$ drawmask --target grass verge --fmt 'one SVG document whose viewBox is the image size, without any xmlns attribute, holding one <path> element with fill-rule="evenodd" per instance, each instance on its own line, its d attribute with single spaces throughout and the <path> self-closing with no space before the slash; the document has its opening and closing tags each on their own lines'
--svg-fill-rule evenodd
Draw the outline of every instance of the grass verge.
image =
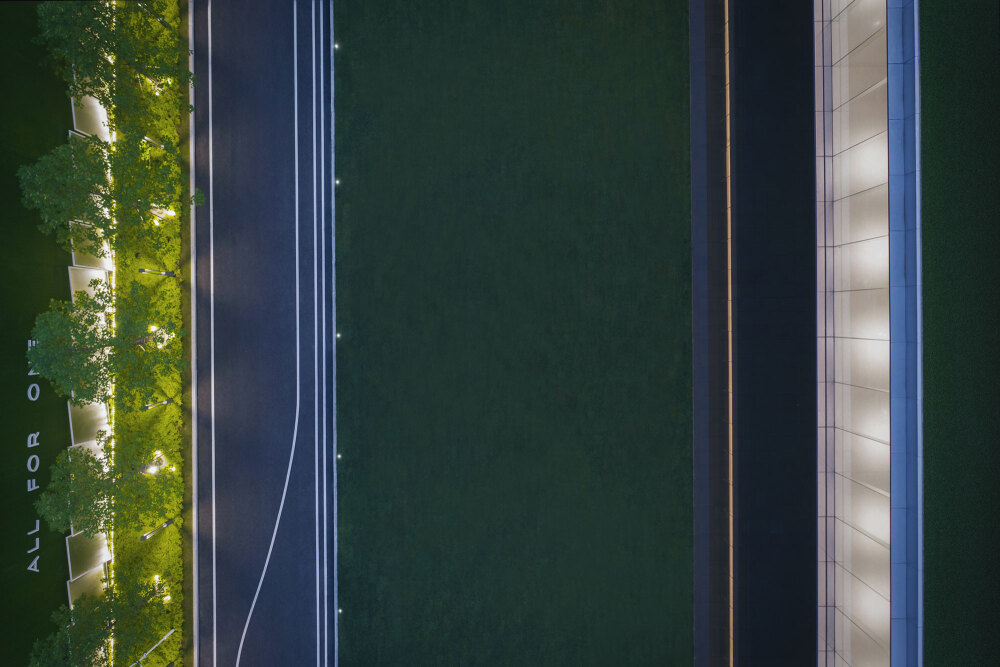
<svg viewBox="0 0 1000 667">
<path fill-rule="evenodd" d="M 1 430 L 5 444 L 0 455 L 0 476 L 2 565 L 0 571 L 0 625 L 3 629 L 3 663 L 26 664 L 34 638 L 50 630 L 49 616 L 59 604 L 66 604 L 66 548 L 62 534 L 49 530 L 42 521 L 40 532 L 28 537 L 38 516 L 32 505 L 38 492 L 27 492 L 28 479 L 35 479 L 42 489 L 48 482 L 48 469 L 58 452 L 69 444 L 70 438 L 66 402 L 52 391 L 48 384 L 27 376 L 26 345 L 36 314 L 46 309 L 51 298 L 69 298 L 67 267 L 71 259 L 38 230 L 38 214 L 23 208 L 15 170 L 22 164 L 32 162 L 65 140 L 71 124 L 70 107 L 61 81 L 45 63 L 45 50 L 32 42 L 37 32 L 34 5 L 27 3 L 1 3 L 0 8 L 0 60 L 3 64 L 2 84 L 7 96 L 0 112 L 0 199 L 3 208 L 5 238 L 0 248 L 0 258 L 7 275 L 0 288 L 4 324 L 0 329 L 0 402 L 4 408 Z M 27 387 L 37 381 L 41 392 L 37 401 L 28 400 Z M 39 447 L 26 449 L 27 435 L 39 431 Z M 37 475 L 27 469 L 31 453 L 39 456 Z M 26 569 L 38 555 L 38 574 Z M 29 555 L 35 537 L 39 538 L 38 550 Z"/>
<path fill-rule="evenodd" d="M 343 182 L 337 193 L 338 407 L 341 658 L 345 664 L 686 664 L 693 660 L 688 56 L 686 3 L 472 2 L 455 11 L 430 3 L 337 2 L 337 166 Z"/>
<path fill-rule="evenodd" d="M 170 519 L 174 523 L 143 542 L 140 531 L 115 536 L 115 577 L 122 579 L 125 589 L 156 579 L 162 587 L 155 602 L 150 604 L 148 612 L 132 618 L 115 633 L 127 637 L 159 638 L 175 632 L 142 663 L 151 666 L 180 662 L 189 639 L 185 631 L 186 590 L 184 561 L 185 517 L 181 512 L 185 490 L 183 475 L 178 475 L 175 491 L 178 501 L 146 530 Z M 182 232 L 189 222 L 187 179 L 183 178 L 184 188 L 170 206 L 177 216 L 158 221 L 164 230 L 165 242 L 155 249 L 139 242 L 125 243 L 115 257 L 117 289 L 126 291 L 131 281 L 140 281 L 154 287 L 150 311 L 161 313 L 177 322 L 185 322 L 190 309 L 184 309 L 183 295 L 189 286 L 185 279 L 138 273 L 143 268 L 181 273 Z M 170 399 L 172 403 L 148 411 L 120 405 L 116 411 L 115 432 L 141 432 L 159 448 L 170 465 L 183 472 L 189 470 L 190 428 L 183 397 L 190 384 L 187 372 L 178 371 L 159 378 L 153 402 Z M 160 112 L 161 123 L 154 123 L 148 130 L 159 142 L 179 144 L 180 132 L 186 129 L 187 90 L 174 87 L 163 91 L 156 101 L 165 110 Z M 178 25 L 179 7 L 174 1 L 162 6 L 162 18 L 170 25 Z M 152 646 L 139 644 L 120 648 L 130 661 Z M 130 378 L 119 378 L 120 383 L 127 384 Z"/>
<path fill-rule="evenodd" d="M 996 220 L 1000 197 L 995 178 L 1000 170 L 1000 132 L 994 119 L 1000 102 L 1000 53 L 997 28 L 1000 24 L 997 3 L 963 3 L 959 9 L 947 2 L 921 2 L 920 23 L 922 142 L 922 226 L 924 349 L 924 651 L 926 664 L 991 664 L 1000 652 L 1000 640 L 993 623 L 1000 585 L 990 566 L 1000 548 L 1000 528 L 993 514 L 1000 505 L 1000 425 L 998 377 L 1000 373 L 1000 275 L 995 249 L 1000 246 L 1000 228 Z"/>
</svg>

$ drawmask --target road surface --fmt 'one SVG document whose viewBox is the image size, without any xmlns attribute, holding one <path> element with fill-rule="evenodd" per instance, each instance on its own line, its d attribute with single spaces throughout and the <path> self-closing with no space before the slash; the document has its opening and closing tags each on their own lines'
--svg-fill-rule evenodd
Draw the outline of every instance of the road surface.
<svg viewBox="0 0 1000 667">
<path fill-rule="evenodd" d="M 196 494 L 196 652 L 199 665 L 336 664 L 335 455 L 335 321 L 333 279 L 332 22 L 329 2 L 304 0 L 247 5 L 231 0 L 195 0 L 192 4 L 195 92 L 195 185 L 206 197 L 196 211 L 193 243 L 195 256 Z"/>
</svg>

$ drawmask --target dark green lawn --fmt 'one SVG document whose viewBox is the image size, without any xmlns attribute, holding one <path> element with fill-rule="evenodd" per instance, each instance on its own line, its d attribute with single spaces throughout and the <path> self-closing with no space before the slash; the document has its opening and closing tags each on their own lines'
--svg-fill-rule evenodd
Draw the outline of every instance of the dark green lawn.
<svg viewBox="0 0 1000 667">
<path fill-rule="evenodd" d="M 692 545 L 687 2 L 397 2 L 337 2 L 337 55 L 338 291 L 338 396 L 341 648 L 343 664 L 626 665 L 691 663 L 692 657 Z"/>
<path fill-rule="evenodd" d="M 68 254 L 57 249 L 52 239 L 37 231 L 38 215 L 23 208 L 15 171 L 65 140 L 71 124 L 70 105 L 62 83 L 44 61 L 44 50 L 31 42 L 37 31 L 34 3 L 0 3 L 0 57 L 4 102 L 0 107 L 0 207 L 3 217 L 4 238 L 0 246 L 0 260 L 6 277 L 0 283 L 3 325 L 0 329 L 0 405 L 4 406 L 0 429 L 4 445 L 0 450 L 0 542 L 3 546 L 0 576 L 0 625 L 3 637 L 0 663 L 26 664 L 33 641 L 53 631 L 49 616 L 59 604 L 66 604 L 67 555 L 63 535 L 49 531 L 42 521 L 39 534 L 27 536 L 37 517 L 32 504 L 39 491 L 27 492 L 28 478 L 35 478 L 42 489 L 48 481 L 48 469 L 57 452 L 69 444 L 68 414 L 65 400 L 57 398 L 46 381 L 27 377 L 26 344 L 36 315 L 46 309 L 50 298 L 68 298 Z M 41 394 L 34 403 L 26 395 L 30 383 L 38 381 Z M 39 455 L 39 469 L 35 475 L 27 470 L 30 454 Z M 39 447 L 27 449 L 27 436 L 39 431 Z M 35 555 L 39 557 L 37 574 L 26 570 Z M 38 552 L 28 555 L 36 536 L 41 536 Z"/>
<path fill-rule="evenodd" d="M 995 626 L 1000 583 L 994 568 L 1000 545 L 1000 391 L 1000 272 L 998 268 L 1000 192 L 996 182 L 1000 167 L 1000 131 L 995 120 L 1000 106 L 1000 18 L 996 2 L 963 2 L 959 11 L 952 2 L 921 2 L 921 43 L 924 368 L 925 656 L 927 665 L 992 665 L 1000 651 L 1000 637 Z"/>
</svg>

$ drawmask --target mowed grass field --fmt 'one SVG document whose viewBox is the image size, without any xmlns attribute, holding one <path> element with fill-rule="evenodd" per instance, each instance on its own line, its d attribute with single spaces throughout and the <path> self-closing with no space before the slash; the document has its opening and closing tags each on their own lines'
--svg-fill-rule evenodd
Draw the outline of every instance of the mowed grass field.
<svg viewBox="0 0 1000 667">
<path fill-rule="evenodd" d="M 656 665 L 692 662 L 692 541 L 688 62 L 687 2 L 363 2 L 336 2 L 336 111 L 338 357 L 340 658 L 347 665 Z"/>
<path fill-rule="evenodd" d="M 58 605 L 66 603 L 67 556 L 63 535 L 50 531 L 42 520 L 38 534 L 27 536 L 38 517 L 32 505 L 41 490 L 28 493 L 28 479 L 36 479 L 41 489 L 49 482 L 48 468 L 59 451 L 70 444 L 67 403 L 55 395 L 47 381 L 27 376 L 26 345 L 36 316 L 48 308 L 50 298 L 69 298 L 68 267 L 71 258 L 37 229 L 38 215 L 23 208 L 16 173 L 18 166 L 33 162 L 64 140 L 71 125 L 70 105 L 64 86 L 46 60 L 45 50 L 31 41 L 37 33 L 35 3 L 0 3 L 0 58 L 5 102 L 0 108 L 0 202 L 4 236 L 0 248 L 0 261 L 6 274 L 0 284 L 0 303 L 3 309 L 0 331 L 0 403 L 3 407 L 0 428 L 4 445 L 0 450 L 0 543 L 2 547 L 0 566 L 0 622 L 3 637 L 0 663 L 16 665 L 27 663 L 32 643 L 55 630 L 48 618 Z M 28 400 L 28 387 L 37 381 L 40 392 L 37 401 Z M 39 447 L 26 448 L 28 435 L 38 431 Z M 37 473 L 29 471 L 29 455 L 39 455 Z M 26 570 L 36 555 L 39 573 Z M 37 552 L 28 555 L 36 537 L 40 538 Z"/>
<path fill-rule="evenodd" d="M 959 11 L 948 2 L 925 2 L 920 7 L 920 54 L 921 58 L 924 369 L 924 589 L 925 655 L 927 664 L 969 665 L 994 663 L 1000 653 L 1000 637 L 994 624 L 1000 588 L 994 565 L 1000 545 L 1000 527 L 995 516 L 1000 503 L 1000 384 L 1000 260 L 996 257 L 1000 242 L 998 173 L 1000 169 L 1000 131 L 995 120 L 1000 103 L 1000 10 L 995 2 L 964 2 Z"/>
</svg>

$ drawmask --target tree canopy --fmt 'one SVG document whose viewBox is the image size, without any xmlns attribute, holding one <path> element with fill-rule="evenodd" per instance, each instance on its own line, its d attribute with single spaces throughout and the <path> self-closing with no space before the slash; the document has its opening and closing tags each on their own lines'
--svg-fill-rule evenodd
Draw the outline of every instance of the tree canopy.
<svg viewBox="0 0 1000 667">
<path fill-rule="evenodd" d="M 107 241 L 110 250 L 116 249 L 124 236 L 132 243 L 146 243 L 156 251 L 166 242 L 166 235 L 159 225 L 173 222 L 162 213 L 179 201 L 183 185 L 177 148 L 171 142 L 158 146 L 139 137 L 125 135 L 110 144 L 96 137 L 73 137 L 31 165 L 22 166 L 18 171 L 24 204 L 39 211 L 41 218 L 40 230 L 54 234 L 58 243 L 68 250 L 85 248 L 97 257 L 106 254 L 102 244 Z"/>
<path fill-rule="evenodd" d="M 108 2 L 74 2 L 44 2 L 38 7 L 40 36 L 55 57 L 65 66 L 64 75 L 68 85 L 70 97 L 92 95 L 107 108 L 112 105 L 115 68 L 115 54 L 118 50 L 119 33 L 115 29 L 115 6 Z"/>
<path fill-rule="evenodd" d="M 120 435 L 115 447 L 107 434 L 102 432 L 97 436 L 102 456 L 96 456 L 86 447 L 77 446 L 61 451 L 51 469 L 51 481 L 36 502 L 35 507 L 51 528 L 60 531 L 74 530 L 91 537 L 114 528 L 124 531 L 138 531 L 155 524 L 180 511 L 179 475 L 153 443 L 148 441 L 139 432 Z"/>
<path fill-rule="evenodd" d="M 112 603 L 104 596 L 93 596 L 85 594 L 74 602 L 72 611 L 65 605 L 60 606 L 50 617 L 57 628 L 55 633 L 35 642 L 29 663 L 30 667 L 93 667 L 111 665 L 111 658 L 108 648 L 113 620 Z"/>
<path fill-rule="evenodd" d="M 18 173 L 25 207 L 37 209 L 41 217 L 40 229 L 44 232 L 54 234 L 58 243 L 68 250 L 72 250 L 74 241 L 92 244 L 88 251 L 98 256 L 103 254 L 102 241 L 113 241 L 114 234 L 112 212 L 115 199 L 110 182 L 110 146 L 96 137 L 79 138 L 74 136 L 66 143 L 58 146 L 33 164 L 20 167 Z M 85 224 L 69 226 L 69 221 L 76 221 Z"/>
<path fill-rule="evenodd" d="M 183 358 L 180 344 L 171 345 L 171 339 L 184 332 L 168 313 L 158 312 L 151 294 L 152 288 L 133 281 L 124 293 L 115 293 L 107 282 L 96 279 L 89 284 L 93 294 L 77 291 L 72 301 L 53 300 L 48 311 L 37 316 L 32 338 L 37 341 L 27 352 L 28 361 L 34 371 L 51 382 L 58 393 L 68 398 L 75 405 L 110 401 L 117 378 L 120 382 L 117 393 L 119 400 L 133 404 L 149 399 L 155 393 L 157 377 L 179 370 Z"/>
<path fill-rule="evenodd" d="M 106 459 L 100 460 L 87 448 L 78 446 L 61 451 L 51 467 L 51 481 L 35 503 L 35 508 L 52 529 L 62 532 L 68 531 L 72 528 L 91 537 L 110 528 L 114 514 L 112 495 L 114 490 L 114 480 Z"/>
<path fill-rule="evenodd" d="M 77 405 L 110 401 L 114 380 L 113 350 L 117 341 L 117 335 L 110 321 L 114 303 L 111 287 L 107 282 L 94 279 L 90 284 L 94 295 L 79 290 L 72 301 L 52 300 L 48 311 L 38 316 L 31 336 L 37 343 L 29 348 L 27 355 L 29 363 L 33 370 L 50 381 L 58 393 Z"/>
<path fill-rule="evenodd" d="M 39 7 L 39 25 L 42 39 L 56 58 L 64 64 L 64 74 L 71 97 L 92 96 L 109 110 L 122 106 L 123 99 L 141 94 L 142 84 L 151 84 L 148 94 L 154 96 L 163 85 L 175 84 L 186 90 L 192 79 L 186 63 L 188 51 L 175 26 L 163 27 L 164 0 L 148 0 L 141 3 L 111 3 L 82 1 L 42 3 Z"/>
<path fill-rule="evenodd" d="M 114 584 L 107 586 L 102 595 L 94 596 L 86 594 L 74 601 L 72 610 L 62 604 L 51 617 L 58 630 L 35 643 L 29 663 L 30 667 L 101 667 L 113 665 L 109 644 L 114 636 L 114 656 L 118 664 L 130 664 L 157 641 L 155 626 L 149 623 L 136 622 L 160 594 L 160 589 L 153 581 L 116 578 Z M 113 633 L 124 624 L 129 626 L 128 637 Z"/>
</svg>

